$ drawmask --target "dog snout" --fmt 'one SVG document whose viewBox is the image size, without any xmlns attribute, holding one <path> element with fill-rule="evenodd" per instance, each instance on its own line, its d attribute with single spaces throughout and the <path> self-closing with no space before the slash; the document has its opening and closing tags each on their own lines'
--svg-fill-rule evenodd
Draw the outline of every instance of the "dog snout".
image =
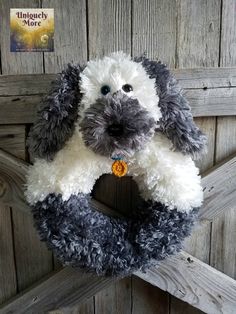
<svg viewBox="0 0 236 314">
<path fill-rule="evenodd" d="M 122 135 L 124 130 L 123 125 L 118 123 L 115 123 L 111 124 L 109 127 L 108 125 L 107 131 L 110 136 L 114 137 L 118 137 Z"/>
</svg>

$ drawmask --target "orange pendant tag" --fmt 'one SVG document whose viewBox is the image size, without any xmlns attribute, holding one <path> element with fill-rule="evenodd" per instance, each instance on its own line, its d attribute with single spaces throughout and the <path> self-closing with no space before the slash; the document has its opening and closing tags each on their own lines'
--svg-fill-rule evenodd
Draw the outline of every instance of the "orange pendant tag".
<svg viewBox="0 0 236 314">
<path fill-rule="evenodd" d="M 128 170 L 128 166 L 126 162 L 122 160 L 117 160 L 113 162 L 112 166 L 112 170 L 113 174 L 119 177 L 125 176 Z"/>
</svg>

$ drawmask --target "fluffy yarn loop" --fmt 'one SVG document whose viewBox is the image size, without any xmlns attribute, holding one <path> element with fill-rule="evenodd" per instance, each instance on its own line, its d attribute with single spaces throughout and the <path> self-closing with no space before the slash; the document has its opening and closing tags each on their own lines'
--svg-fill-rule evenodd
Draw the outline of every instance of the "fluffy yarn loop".
<svg viewBox="0 0 236 314">
<path fill-rule="evenodd" d="M 102 275 L 116 275 L 123 276 L 128 275 L 137 270 L 144 270 L 152 265 L 165 258 L 169 255 L 178 252 L 181 248 L 181 244 L 184 238 L 189 235 L 197 214 L 197 208 L 189 213 L 182 213 L 175 210 L 169 210 L 161 204 L 156 202 L 144 202 L 138 212 L 128 219 L 109 217 L 95 210 L 90 203 L 90 196 L 81 194 L 71 196 L 65 203 L 60 195 L 49 194 L 44 202 L 38 202 L 34 207 L 33 212 L 35 223 L 41 237 L 41 241 L 46 241 L 49 247 L 65 265 L 77 266 Z"/>
</svg>

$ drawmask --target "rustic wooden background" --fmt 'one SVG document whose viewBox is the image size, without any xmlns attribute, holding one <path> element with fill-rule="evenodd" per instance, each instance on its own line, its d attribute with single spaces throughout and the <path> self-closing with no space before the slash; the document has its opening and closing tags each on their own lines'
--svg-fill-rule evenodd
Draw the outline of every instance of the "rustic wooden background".
<svg viewBox="0 0 236 314">
<path fill-rule="evenodd" d="M 0 24 L 1 74 L 21 74 L 54 73 L 59 72 L 68 61 L 83 62 L 95 56 L 101 56 L 111 51 L 122 50 L 136 56 L 145 52 L 149 57 L 162 60 L 172 68 L 223 67 L 236 66 L 236 0 L 67 0 L 0 0 Z M 44 244 L 40 243 L 32 225 L 32 218 L 14 208 L 0 207 L 0 304 L 7 300 L 59 266 Z M 200 311 L 141 280 L 136 277 L 132 277 L 113 284 L 70 312 L 85 314 L 116 314 L 131 313 L 135 314 L 168 313 L 202 313 Z M 196 233 L 187 241 L 185 248 L 188 252 L 232 277 L 236 279 L 236 218 L 235 207 Z M 55 9 L 55 53 L 9 53 L 9 8 L 25 8 L 42 7 Z M 196 118 L 196 121 L 208 136 L 209 146 L 207 155 L 199 165 L 202 172 L 236 151 L 236 120 L 234 116 Z M 108 176 L 98 182 L 94 193 L 96 198 L 111 206 L 124 211 L 132 208 L 137 192 L 131 180 L 127 178 L 118 181 Z M 25 141 L 30 124 L 17 124 L 13 121 L 4 121 L 4 114 L 1 110 L 0 147 L 18 157 L 28 160 Z M 27 115 L 27 105 L 24 111 L 16 111 L 16 116 Z M 7 116 L 8 106 L 5 110 Z"/>
</svg>

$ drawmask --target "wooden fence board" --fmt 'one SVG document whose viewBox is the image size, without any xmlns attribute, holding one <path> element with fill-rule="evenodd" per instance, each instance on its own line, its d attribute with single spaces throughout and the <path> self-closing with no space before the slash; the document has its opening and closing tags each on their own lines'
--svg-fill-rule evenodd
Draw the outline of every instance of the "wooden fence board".
<svg viewBox="0 0 236 314">
<path fill-rule="evenodd" d="M 214 220 L 212 231 L 211 252 L 210 261 L 211 265 L 224 272 L 228 275 L 236 279 L 236 267 L 235 263 L 236 249 L 235 243 L 236 225 L 236 204 L 232 202 L 228 204 L 232 207 L 219 219 Z M 226 67 L 236 66 L 236 54 L 235 43 L 236 29 L 235 31 L 236 19 L 235 13 L 236 7 L 236 2 L 229 0 L 222 0 L 222 19 L 221 42 L 219 55 L 220 57 L 220 66 Z M 217 117 L 216 144 L 216 148 L 215 157 L 217 163 L 236 151 L 236 143 L 235 139 L 236 131 L 236 117 Z M 232 178 L 230 177 L 229 182 L 226 182 L 226 186 L 230 186 Z"/>
<path fill-rule="evenodd" d="M 211 220 L 221 215 L 231 209 L 236 203 L 236 159 L 235 154 L 231 157 L 229 157 L 227 162 L 224 160 L 222 164 L 219 164 L 203 176 L 202 181 L 202 185 L 204 192 L 204 204 L 200 210 L 200 218 L 204 216 L 204 219 Z"/>
<path fill-rule="evenodd" d="M 87 40 L 86 17 L 86 0 L 72 0 L 68 1 L 60 0 L 42 0 L 42 7 L 47 8 L 54 8 L 55 27 L 54 46 L 54 52 L 45 52 L 44 55 L 45 73 L 55 73 L 60 71 L 64 68 L 67 63 L 72 62 L 76 63 L 83 62 L 87 61 Z"/>
<path fill-rule="evenodd" d="M 10 207 L 6 205 L 0 204 L 0 269 L 0 304 L 17 293 L 17 285 L 16 272 L 14 252 L 14 246 L 12 224 L 12 212 Z M 24 148 L 22 151 L 22 142 L 24 142 L 25 136 L 25 126 L 14 126 L 0 126 L 0 148 L 6 150 L 10 153 L 14 153 L 20 158 L 24 158 Z M 5 185 L 5 181 L 0 174 L 0 186 L 1 184 L 0 193 L 0 199 L 3 194 L 6 188 Z"/>
<path fill-rule="evenodd" d="M 94 275 L 88 274 L 82 271 L 77 270 L 74 268 L 67 267 L 57 272 L 29 289 L 6 304 L 0 307 L 0 314 L 6 314 L 15 313 L 20 314 L 47 313 L 56 310 L 56 313 L 60 312 L 64 313 L 68 311 L 79 303 L 85 301 L 116 280 L 110 277 L 101 277 Z"/>
<path fill-rule="evenodd" d="M 136 275 L 145 280 L 169 293 L 201 310 L 210 314 L 235 314 L 236 294 L 236 281 L 212 267 L 204 263 L 187 253 L 183 251 L 181 253 L 170 258 L 169 258 L 158 267 L 154 267 L 150 269 L 145 273 L 138 272 Z"/>
<path fill-rule="evenodd" d="M 212 314 L 224 313 L 231 314 L 235 314 L 236 290 L 236 281 L 197 259 L 186 252 L 182 252 L 162 262 L 159 266 L 149 269 L 146 273 L 136 272 L 135 275 L 152 284 L 193 305 L 197 308 Z M 95 275 L 90 275 L 75 269 L 67 267 L 46 279 L 24 293 L 11 300 L 0 308 L 1 314 L 5 314 L 16 313 L 20 314 L 35 313 L 41 313 L 54 310 L 65 311 L 93 295 L 101 289 L 112 283 L 116 279 L 108 277 L 99 277 Z"/>
<path fill-rule="evenodd" d="M 182 87 L 185 89 L 203 89 L 229 87 L 236 87 L 236 75 L 235 68 L 233 67 L 215 68 L 211 67 L 199 68 L 193 68 L 197 65 L 191 65 L 191 68 L 185 69 L 173 69 L 172 71 Z"/>
<path fill-rule="evenodd" d="M 159 1 L 153 0 L 137 0 L 133 1 L 132 16 L 132 52 L 133 56 L 137 56 L 141 55 L 145 52 L 147 56 L 154 59 L 158 59 L 167 64 L 172 68 L 175 68 L 176 32 L 176 3 L 171 0 L 163 0 Z"/>
<path fill-rule="evenodd" d="M 177 35 L 176 58 L 176 67 L 180 68 L 213 67 L 218 67 L 219 45 L 220 17 L 220 0 L 211 0 L 207 1 L 201 0 L 197 1 L 185 0 L 177 1 Z M 203 88 L 193 91 L 196 93 L 191 94 L 192 90 L 186 90 L 186 96 L 189 97 L 189 101 L 195 117 L 208 116 L 214 116 L 219 114 L 218 110 L 216 114 L 216 108 L 212 108 L 215 104 L 216 99 L 209 100 L 211 96 L 216 97 L 215 90 L 207 89 L 202 89 L 208 85 L 202 87 L 202 79 L 199 79 L 199 85 Z M 196 229 L 186 244 L 185 248 L 188 252 L 197 257 L 205 262 L 209 262 L 210 238 L 211 226 L 207 224 L 200 229 Z M 201 171 L 205 170 L 206 163 L 211 166 L 214 157 L 215 129 L 215 118 L 207 118 L 196 119 L 197 124 L 204 124 L 204 130 L 207 136 L 210 135 L 208 140 L 212 140 L 208 148 L 208 153 L 202 164 L 199 162 Z M 171 314 L 184 312 L 199 313 L 198 310 L 188 307 L 177 299 L 171 298 Z M 211 103 L 207 113 L 208 101 Z M 196 71 L 195 76 L 200 75 Z M 201 109 L 205 112 L 200 113 Z M 196 83 L 193 81 L 192 86 Z M 228 108 L 225 104 L 224 108 Z"/>
<path fill-rule="evenodd" d="M 131 41 L 131 17 L 130 19 L 131 1 L 129 0 L 118 0 L 120 1 L 112 0 L 89 0 L 88 3 L 88 30 L 89 40 L 88 44 L 89 50 L 89 59 L 96 57 L 102 56 L 105 54 L 116 51 L 121 50 L 127 53 L 130 53 Z"/>
<path fill-rule="evenodd" d="M 192 66 L 191 68 L 183 69 L 173 69 L 171 70 L 174 75 L 179 82 L 183 89 L 207 89 L 228 88 L 232 88 L 236 87 L 236 67 L 210 68 L 198 68 Z M 30 95 L 35 95 L 42 94 L 50 88 L 50 84 L 57 76 L 57 74 L 20 74 L 18 75 L 0 75 L 0 95 L 3 96 Z M 79 58 L 77 62 L 80 62 Z"/>
<path fill-rule="evenodd" d="M 21 75 L 17 76 L 11 75 L 4 75 L 0 76 L 0 124 L 33 123 L 35 118 L 36 112 L 43 96 L 50 88 L 52 80 L 56 79 L 56 74 L 36 74 L 34 75 Z M 223 81 L 221 86 L 218 86 L 217 81 L 220 81 L 220 73 L 219 69 L 212 69 L 211 72 L 214 73 L 216 83 L 214 88 L 209 88 L 205 89 L 201 88 L 187 88 L 184 92 L 191 106 L 193 115 L 196 117 L 203 116 L 217 116 L 236 115 L 236 87 L 227 87 Z M 182 70 L 184 72 L 180 75 L 181 71 L 178 69 L 179 77 L 184 77 L 184 73 L 187 73 L 192 76 L 192 80 L 188 81 L 192 87 L 195 83 L 196 87 L 201 85 L 205 75 L 205 70 L 208 74 L 209 69 L 198 69 L 195 77 L 194 74 L 189 74 L 195 69 Z M 228 75 L 236 75 L 236 68 L 229 71 Z M 209 137 L 213 134 L 209 133 Z M 226 76 L 223 80 L 226 80 Z"/>
<path fill-rule="evenodd" d="M 15 258 L 17 274 L 17 283 L 19 291 L 23 289 L 42 276 L 52 270 L 52 255 L 39 240 L 39 239 L 33 226 L 32 217 L 24 214 L 18 210 L 18 204 L 15 204 L 12 208 L 12 218 L 15 253 Z M 0 6 L 0 13 L 1 17 L 0 21 L 1 35 L 1 56 L 2 74 L 7 75 L 20 74 L 36 74 L 43 73 L 43 52 L 32 53 L 28 52 L 22 53 L 10 53 L 10 29 L 9 24 L 10 8 L 18 7 L 21 8 L 29 8 L 40 7 L 41 1 L 37 0 L 12 0 L 10 1 L 1 1 Z M 1 119 L 12 109 L 12 116 L 18 111 L 15 105 L 15 108 L 6 108 L 0 113 Z M 21 144 L 21 149 L 25 151 L 25 137 Z"/>
<path fill-rule="evenodd" d="M 55 79 L 57 75 L 55 74 L 26 74 L 24 75 L 1 75 L 0 78 L 0 95 L 3 96 L 20 96 L 31 95 L 29 96 L 43 94 L 48 91 L 50 87 L 51 81 Z"/>
</svg>

